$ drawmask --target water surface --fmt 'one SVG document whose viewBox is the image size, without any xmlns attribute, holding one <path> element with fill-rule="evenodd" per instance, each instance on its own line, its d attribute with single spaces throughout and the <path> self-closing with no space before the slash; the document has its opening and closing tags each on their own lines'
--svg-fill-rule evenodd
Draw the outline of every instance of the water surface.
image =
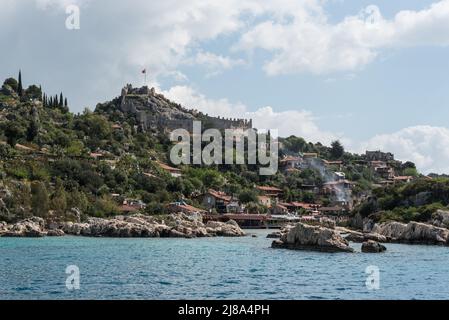
<svg viewBox="0 0 449 320">
<path fill-rule="evenodd" d="M 380 254 L 360 254 L 360 244 L 353 245 L 358 252 L 353 254 L 343 253 L 336 254 L 275 249 L 270 249 L 271 239 L 266 239 L 267 230 L 255 230 L 258 237 L 185 239 L 117 239 L 72 237 L 31 239 L 0 238 L 0 299 L 7 299 L 449 299 L 449 248 L 445 247 L 387 244 L 388 252 Z M 66 288 L 66 268 L 71 264 L 80 268 L 80 290 L 71 291 Z M 367 275 L 364 270 L 372 264 L 380 268 L 380 290 L 368 290 L 365 284 Z"/>
</svg>

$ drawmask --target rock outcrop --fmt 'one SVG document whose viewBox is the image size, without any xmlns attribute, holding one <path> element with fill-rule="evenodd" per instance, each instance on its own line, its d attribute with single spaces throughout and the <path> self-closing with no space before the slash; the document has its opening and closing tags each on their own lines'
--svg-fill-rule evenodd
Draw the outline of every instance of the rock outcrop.
<svg viewBox="0 0 449 320">
<path fill-rule="evenodd" d="M 361 251 L 365 253 L 379 253 L 383 252 L 387 250 L 386 247 L 377 242 L 372 240 L 368 240 L 368 241 L 362 243 Z"/>
<path fill-rule="evenodd" d="M 346 240 L 351 242 L 362 243 L 370 240 L 383 243 L 389 242 L 390 239 L 383 235 L 376 233 L 369 232 L 369 233 L 365 232 L 351 231 L 346 234 L 348 234 L 345 238 Z"/>
<path fill-rule="evenodd" d="M 211 221 L 206 224 L 203 223 L 201 217 L 193 217 L 181 213 L 169 215 L 163 218 L 140 215 L 126 216 L 118 216 L 112 219 L 90 218 L 85 223 L 71 222 L 66 222 L 56 225 L 52 222 L 50 230 L 46 230 L 44 220 L 40 218 L 32 218 L 10 225 L 4 224 L 0 224 L 0 236 L 9 237 L 58 236 L 69 235 L 99 237 L 121 237 L 125 238 L 142 237 L 178 237 L 187 238 L 221 236 L 228 237 L 244 236 L 245 234 L 235 221 L 229 221 L 225 223 Z"/>
<path fill-rule="evenodd" d="M 449 211 L 443 210 L 437 210 L 432 216 L 431 224 L 435 226 L 445 228 L 449 228 Z"/>
<path fill-rule="evenodd" d="M 282 234 L 279 240 L 274 240 L 272 244 L 272 248 L 282 248 L 296 250 L 305 250 L 329 252 L 353 252 L 353 249 L 349 245 L 348 241 L 341 237 L 338 231 L 332 229 L 319 226 L 308 225 L 303 223 L 298 223 L 293 226 L 289 226 L 281 231 Z"/>
<path fill-rule="evenodd" d="M 33 218 L 26 219 L 14 224 L 10 225 L 3 224 L 0 228 L 0 236 L 9 237 L 43 237 L 47 235 L 45 228 L 45 221 L 41 218 L 35 217 L 31 217 Z"/>
<path fill-rule="evenodd" d="M 442 228 L 429 224 L 414 222 L 410 222 L 407 224 L 396 222 L 387 222 L 389 223 L 377 224 L 373 227 L 372 233 L 377 233 L 391 239 L 392 242 L 415 244 L 442 245 L 449 245 L 449 230 L 445 228 Z"/>
<path fill-rule="evenodd" d="M 281 237 L 282 233 L 280 231 L 276 231 L 271 233 L 270 233 L 265 237 L 269 238 L 273 238 L 278 239 Z"/>
</svg>

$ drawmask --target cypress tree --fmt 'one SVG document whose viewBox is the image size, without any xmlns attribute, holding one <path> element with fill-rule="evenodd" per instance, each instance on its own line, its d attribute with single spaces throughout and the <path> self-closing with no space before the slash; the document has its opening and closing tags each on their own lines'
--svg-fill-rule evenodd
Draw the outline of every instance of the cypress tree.
<svg viewBox="0 0 449 320">
<path fill-rule="evenodd" d="M 18 93 L 20 97 L 23 95 L 23 90 L 22 79 L 21 70 L 19 70 L 18 83 Z"/>
<path fill-rule="evenodd" d="M 63 95 L 61 91 L 59 101 L 59 106 L 62 107 L 64 102 Z"/>
<path fill-rule="evenodd" d="M 64 106 L 67 107 L 68 107 L 68 102 L 66 97 L 64 101 Z"/>
</svg>

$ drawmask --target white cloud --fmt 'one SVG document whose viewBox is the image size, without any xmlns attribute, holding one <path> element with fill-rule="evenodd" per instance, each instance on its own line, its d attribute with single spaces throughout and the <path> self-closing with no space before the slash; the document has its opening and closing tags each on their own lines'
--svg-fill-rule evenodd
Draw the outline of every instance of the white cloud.
<svg viewBox="0 0 449 320">
<path fill-rule="evenodd" d="M 232 68 L 236 66 L 242 65 L 246 62 L 242 59 L 235 59 L 225 56 L 221 55 L 217 55 L 213 53 L 200 51 L 196 55 L 191 64 L 195 64 L 203 66 L 209 71 L 209 76 L 216 75 L 223 71 L 223 70 L 227 70 Z"/>
<path fill-rule="evenodd" d="M 242 117 L 246 112 L 246 106 L 241 103 L 232 103 L 225 99 L 210 99 L 188 86 L 175 86 L 163 92 L 165 96 L 172 100 L 182 104 L 188 108 L 196 109 L 201 111 L 210 115 L 231 118 Z"/>
<path fill-rule="evenodd" d="M 425 173 L 449 173 L 449 129 L 444 127 L 427 126 L 423 125 L 405 128 L 390 134 L 384 134 L 378 135 L 366 142 L 361 144 L 360 151 L 369 150 L 384 150 L 394 152 L 397 159 L 405 161 L 409 160 L 415 163 L 420 170 Z"/>
<path fill-rule="evenodd" d="M 345 142 L 349 141 L 340 134 L 336 134 L 325 130 L 321 130 L 316 122 L 316 119 L 311 112 L 303 110 L 292 110 L 277 112 L 270 106 L 262 107 L 253 112 L 248 110 L 247 106 L 241 103 L 232 103 L 225 99 L 210 99 L 199 93 L 192 88 L 187 86 L 175 86 L 162 93 L 167 97 L 189 108 L 196 109 L 213 116 L 219 116 L 229 118 L 244 118 L 253 120 L 253 126 L 259 129 L 277 129 L 280 136 L 285 137 L 292 135 L 300 136 L 309 141 L 320 142 L 327 144 L 338 138 Z"/>
<path fill-rule="evenodd" d="M 333 24 L 329 22 L 322 10 L 319 10 L 321 1 L 314 1 L 318 9 L 312 10 L 305 5 L 300 15 L 294 13 L 284 13 L 270 20 L 261 22 L 251 28 L 243 34 L 233 49 L 251 52 L 257 49 L 262 49 L 273 53 L 273 57 L 266 62 L 264 69 L 268 74 L 272 75 L 307 72 L 317 74 L 357 70 L 372 62 L 384 49 L 401 47 L 430 45 L 437 46 L 449 46 L 449 0 L 445 0 L 432 4 L 429 8 L 419 11 L 399 11 L 392 20 L 384 19 L 378 7 L 372 5 L 361 11 L 358 15 L 348 16 L 338 23 Z"/>
<path fill-rule="evenodd" d="M 425 125 L 409 127 L 390 134 L 379 134 L 364 142 L 357 142 L 349 139 L 342 134 L 324 130 L 318 125 L 316 117 L 309 111 L 299 110 L 276 111 L 271 106 L 262 107 L 253 112 L 248 110 L 247 106 L 241 103 L 232 103 L 226 99 L 210 99 L 188 86 L 175 86 L 163 92 L 167 97 L 188 107 L 202 111 L 211 115 L 232 118 L 240 117 L 253 120 L 254 127 L 261 129 L 278 129 L 280 136 L 286 137 L 292 135 L 303 137 L 308 141 L 321 142 L 328 146 L 334 139 L 339 139 L 349 151 L 363 153 L 367 150 L 379 150 L 393 152 L 398 160 L 415 162 L 420 171 L 426 174 L 431 173 L 449 173 L 449 129 L 444 127 L 425 126 Z"/>
</svg>

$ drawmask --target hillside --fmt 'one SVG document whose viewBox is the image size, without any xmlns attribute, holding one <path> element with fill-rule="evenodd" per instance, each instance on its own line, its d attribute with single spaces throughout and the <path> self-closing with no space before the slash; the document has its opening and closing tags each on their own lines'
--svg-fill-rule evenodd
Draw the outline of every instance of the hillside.
<svg viewBox="0 0 449 320">
<path fill-rule="evenodd" d="M 203 211 L 222 213 L 268 213 L 277 214 L 298 213 L 306 216 L 325 215 L 348 219 L 352 211 L 368 216 L 387 210 L 381 217 L 407 220 L 407 213 L 394 211 L 398 204 L 405 208 L 420 206 L 420 203 L 405 203 L 406 195 L 414 195 L 409 189 L 416 185 L 424 192 L 437 185 L 442 187 L 448 185 L 447 180 L 420 176 L 413 163 L 396 161 L 391 153 L 369 152 L 363 155 L 346 153 L 339 141 L 328 147 L 318 143 L 310 143 L 299 137 L 280 138 L 279 172 L 271 177 L 258 175 L 258 165 L 186 166 L 175 167 L 167 160 L 171 145 L 166 132 L 180 127 L 190 130 L 192 121 L 201 120 L 204 128 L 252 128 L 251 120 L 214 118 L 195 110 L 189 110 L 157 93 L 153 89 L 125 86 L 119 96 L 98 105 L 94 111 L 86 110 L 79 115 L 69 112 L 69 102 L 61 94 L 49 97 L 39 86 L 22 87 L 20 82 L 10 78 L 5 81 L 0 92 L 0 173 L 2 177 L 0 188 L 0 220 L 12 221 L 33 215 L 53 220 L 83 219 L 88 216 L 110 216 L 140 211 L 146 214 L 164 214 L 173 210 L 190 212 Z M 440 202 L 439 208 L 448 205 L 445 193 L 434 193 L 424 206 Z"/>
</svg>

